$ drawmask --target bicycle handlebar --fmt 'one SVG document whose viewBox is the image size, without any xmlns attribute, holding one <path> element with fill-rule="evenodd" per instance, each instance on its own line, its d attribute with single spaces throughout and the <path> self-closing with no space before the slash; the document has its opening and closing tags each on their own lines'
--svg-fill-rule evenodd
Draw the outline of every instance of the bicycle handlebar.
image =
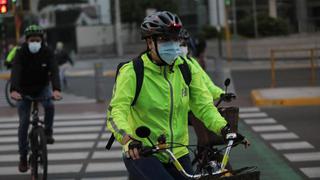
<svg viewBox="0 0 320 180">
<path fill-rule="evenodd" d="M 22 95 L 22 97 L 21 95 L 22 99 L 24 99 L 37 102 L 48 100 L 52 100 L 57 101 L 61 100 L 63 98 L 57 99 L 56 100 L 53 96 L 47 97 L 39 97 L 35 98 L 29 95 Z"/>
<path fill-rule="evenodd" d="M 158 144 L 152 147 L 142 147 L 139 154 L 142 156 L 149 156 L 156 153 L 163 152 L 167 154 L 173 162 L 174 165 L 178 171 L 179 171 L 185 176 L 189 178 L 196 179 L 200 178 L 204 176 L 212 175 L 217 176 L 221 176 L 228 172 L 229 171 L 225 169 L 227 163 L 229 159 L 229 155 L 232 147 L 234 147 L 234 139 L 230 138 L 232 139 L 228 139 L 228 144 L 225 151 L 221 165 L 219 169 L 211 173 L 210 173 L 188 174 L 184 169 L 178 160 L 170 149 L 169 144 L 167 143 L 162 144 Z M 172 148 L 183 147 L 183 146 L 187 147 L 191 145 L 180 145 L 175 147 L 170 147 Z"/>
<path fill-rule="evenodd" d="M 222 101 L 229 102 L 233 100 L 234 99 L 236 99 L 236 95 L 232 93 L 224 93 L 226 94 L 221 94 L 221 95 L 218 101 L 215 105 L 217 108 L 219 106 Z"/>
</svg>

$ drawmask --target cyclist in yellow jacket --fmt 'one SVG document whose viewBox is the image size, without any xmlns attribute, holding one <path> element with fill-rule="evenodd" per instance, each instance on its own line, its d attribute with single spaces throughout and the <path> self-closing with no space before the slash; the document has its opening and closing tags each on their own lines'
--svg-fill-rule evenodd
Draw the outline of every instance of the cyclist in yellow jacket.
<svg viewBox="0 0 320 180">
<path fill-rule="evenodd" d="M 113 90 L 113 95 L 108 110 L 108 114 L 107 126 L 112 132 L 117 140 L 123 145 L 124 157 L 124 162 L 129 173 L 132 179 L 185 179 L 170 162 L 168 156 L 161 154 L 155 154 L 150 157 L 140 157 L 139 152 L 139 148 L 133 144 L 139 143 L 143 146 L 151 146 L 151 143 L 135 134 L 135 130 L 140 126 L 146 126 L 151 129 L 150 140 L 155 143 L 160 135 L 165 135 L 171 146 L 175 143 L 187 145 L 189 140 L 188 131 L 188 115 L 189 107 L 195 115 L 201 119 L 207 128 L 219 134 L 225 135 L 228 131 L 227 123 L 214 106 L 212 102 L 212 97 L 202 78 L 201 73 L 193 64 L 180 58 L 179 35 L 182 28 L 182 24 L 178 16 L 167 11 L 161 11 L 146 17 L 141 25 L 141 30 L 142 38 L 146 40 L 147 51 L 139 56 L 143 64 L 144 71 L 141 91 L 133 106 L 132 103 L 135 97 L 137 82 L 133 61 L 126 64 L 121 67 Z M 187 147 L 180 147 L 178 148 L 172 148 L 174 154 L 187 172 L 192 173 L 192 168 Z M 178 65 L 187 63 L 191 74 L 191 81 L 188 86 Z"/>
</svg>

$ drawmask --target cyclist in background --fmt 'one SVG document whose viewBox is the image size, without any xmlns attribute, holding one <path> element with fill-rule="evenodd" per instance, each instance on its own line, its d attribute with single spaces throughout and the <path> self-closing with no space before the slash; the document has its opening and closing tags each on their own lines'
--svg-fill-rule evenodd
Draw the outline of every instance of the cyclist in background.
<svg viewBox="0 0 320 180">
<path fill-rule="evenodd" d="M 151 130 L 150 140 L 155 143 L 160 135 L 165 135 L 171 146 L 175 143 L 188 145 L 189 140 L 188 131 L 188 115 L 189 107 L 196 116 L 203 121 L 207 128 L 219 134 L 225 135 L 230 131 L 226 121 L 219 113 L 212 103 L 212 97 L 202 78 L 202 75 L 198 68 L 189 61 L 185 61 L 180 57 L 179 34 L 182 28 L 182 24 L 178 16 L 168 11 L 161 11 L 146 17 L 141 25 L 141 31 L 142 37 L 146 42 L 147 50 L 139 56 L 144 68 L 143 81 L 140 94 L 137 99 L 134 105 L 131 105 L 135 95 L 136 87 L 136 76 L 132 61 L 126 64 L 121 67 L 113 90 L 113 96 L 108 109 L 108 115 L 107 126 L 112 132 L 117 140 L 123 145 L 124 157 L 124 162 L 131 178 L 136 179 L 186 179 L 174 167 L 167 156 L 163 154 L 156 154 L 150 157 L 140 157 L 139 152 L 141 146 L 151 146 L 150 142 L 143 138 L 139 138 L 134 131 L 141 125 L 149 127 Z M 189 156 L 189 152 L 186 147 L 172 148 L 174 154 L 187 172 L 193 174 Z M 186 63 L 191 73 L 191 81 L 188 86 L 178 65 Z"/>
<path fill-rule="evenodd" d="M 179 36 L 180 36 L 180 40 L 181 56 L 185 59 L 191 62 L 201 73 L 202 78 L 211 95 L 213 101 L 212 102 L 217 100 L 222 96 L 223 96 L 225 92 L 219 87 L 215 85 L 209 76 L 204 70 L 199 63 L 192 54 L 193 44 L 193 40 L 190 35 L 188 31 L 186 29 L 182 29 Z M 190 111 L 188 116 L 189 122 L 194 128 L 197 138 L 198 147 L 201 147 L 197 149 L 200 153 L 204 149 L 200 148 L 203 147 L 209 144 L 210 140 L 210 136 L 207 135 L 208 131 L 205 127 L 203 123 Z"/>
<path fill-rule="evenodd" d="M 71 64 L 73 67 L 74 63 L 67 52 L 64 50 L 64 46 L 63 42 L 59 41 L 56 43 L 55 58 L 58 62 L 59 70 L 60 80 L 62 88 L 67 88 L 68 86 L 67 80 L 65 76 L 65 72 L 70 66 Z"/>
<path fill-rule="evenodd" d="M 197 60 L 196 57 L 193 56 L 192 52 L 193 46 L 192 39 L 189 32 L 185 29 L 182 29 L 179 35 L 180 41 L 181 56 L 187 60 L 191 61 L 191 63 L 197 67 L 199 67 L 198 68 L 202 75 L 202 77 L 210 92 L 212 96 L 214 101 L 219 99 L 222 94 L 225 93 L 221 88 L 215 85 L 209 76 L 202 67 Z"/>
<path fill-rule="evenodd" d="M 31 101 L 22 98 L 23 95 L 28 95 L 34 98 L 41 98 L 46 99 L 41 102 L 44 108 L 45 114 L 45 131 L 47 138 L 47 143 L 51 145 L 54 141 L 52 134 L 53 130 L 54 106 L 51 97 L 55 99 L 61 99 L 59 75 L 58 67 L 52 51 L 45 45 L 43 37 L 44 35 L 44 31 L 39 25 L 31 25 L 26 28 L 24 32 L 26 39 L 19 50 L 17 50 L 13 63 L 11 74 L 11 79 L 12 83 L 11 88 L 11 98 L 18 100 L 17 104 L 19 119 L 18 139 L 20 156 L 19 171 L 25 173 L 28 169 L 27 157 L 28 151 L 28 137 L 27 137 L 29 125 Z M 50 81 L 51 82 L 53 93 L 50 89 Z"/>
</svg>

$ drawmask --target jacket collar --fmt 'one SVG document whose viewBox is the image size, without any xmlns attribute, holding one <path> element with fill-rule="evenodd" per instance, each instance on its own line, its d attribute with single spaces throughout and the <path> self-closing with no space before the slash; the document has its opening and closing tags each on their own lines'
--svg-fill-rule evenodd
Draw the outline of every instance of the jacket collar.
<svg viewBox="0 0 320 180">
<path fill-rule="evenodd" d="M 154 63 L 153 62 L 150 58 L 150 56 L 148 56 L 147 52 L 141 55 L 141 59 L 142 59 L 144 63 L 144 67 L 146 67 L 152 70 L 157 72 L 161 72 L 161 70 L 163 67 L 167 67 L 168 65 L 161 66 Z M 176 60 L 174 64 L 173 63 L 174 68 L 178 67 L 178 65 L 183 64 L 183 60 L 179 56 Z"/>
</svg>

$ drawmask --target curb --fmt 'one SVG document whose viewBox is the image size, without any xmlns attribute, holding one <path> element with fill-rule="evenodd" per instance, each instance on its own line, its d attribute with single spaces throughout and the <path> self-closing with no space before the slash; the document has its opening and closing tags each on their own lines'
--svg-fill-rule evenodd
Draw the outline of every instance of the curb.
<svg viewBox="0 0 320 180">
<path fill-rule="evenodd" d="M 262 94 L 263 89 L 259 89 L 255 90 L 252 90 L 251 92 L 251 96 L 253 103 L 257 106 L 294 106 L 313 105 L 320 105 L 320 96 L 310 97 L 299 96 L 290 98 L 265 98 Z"/>
<path fill-rule="evenodd" d="M 0 75 L 0 79 L 3 80 L 8 80 L 10 78 L 11 74 L 9 73 L 1 73 Z"/>
<path fill-rule="evenodd" d="M 93 77 L 94 75 L 94 71 L 92 70 L 79 70 L 81 71 L 77 71 L 67 72 L 66 75 L 68 77 L 81 77 L 88 76 Z M 116 71 L 114 70 L 105 70 L 107 71 L 103 71 L 103 76 L 106 77 L 115 77 L 116 73 Z"/>
</svg>

